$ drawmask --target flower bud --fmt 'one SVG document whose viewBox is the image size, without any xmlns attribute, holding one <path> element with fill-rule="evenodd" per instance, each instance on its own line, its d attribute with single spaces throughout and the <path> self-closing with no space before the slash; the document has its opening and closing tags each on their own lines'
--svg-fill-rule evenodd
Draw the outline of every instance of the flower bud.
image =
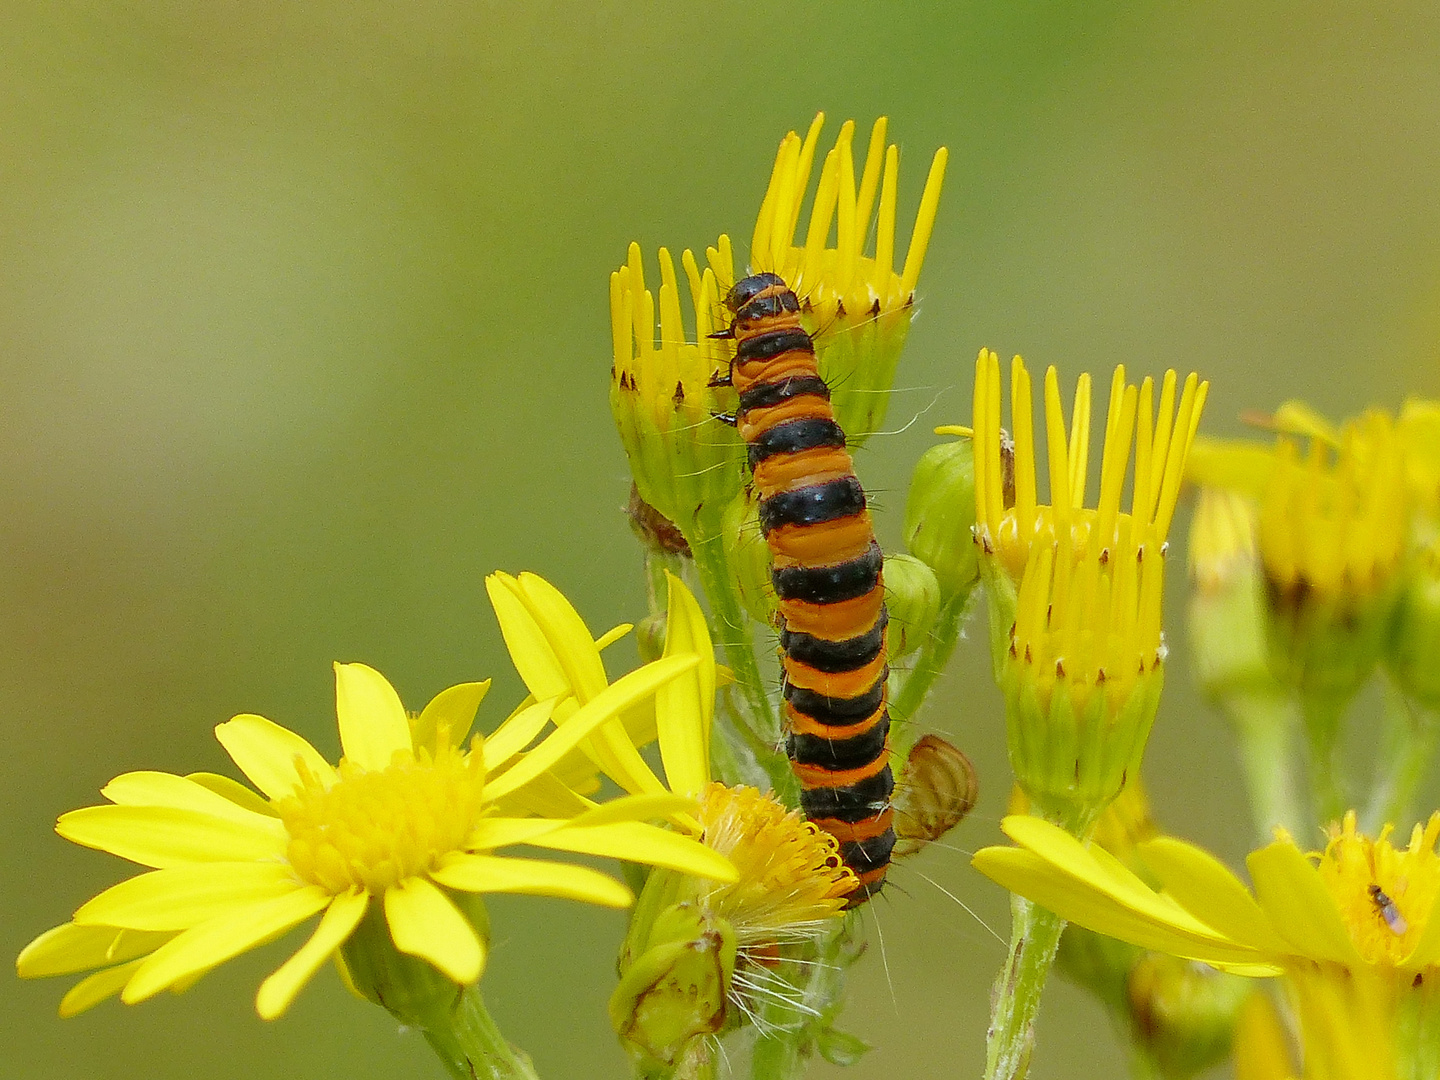
<svg viewBox="0 0 1440 1080">
<path fill-rule="evenodd" d="M 694 904 L 684 903 L 665 908 L 650 925 L 647 946 L 630 960 L 608 1004 L 613 1027 L 637 1064 L 675 1067 L 688 1052 L 694 1052 L 696 1040 L 722 1030 L 727 1020 L 727 994 L 736 963 L 735 931 L 722 919 L 704 916 Z"/>
<path fill-rule="evenodd" d="M 1220 695 L 1277 687 L 1270 670 L 1266 639 L 1265 589 L 1255 538 L 1255 507 L 1246 497 L 1233 491 L 1207 487 L 1201 489 L 1191 527 L 1189 549 L 1192 589 L 1190 601 L 1190 639 L 1199 683 L 1211 694 Z"/>
<path fill-rule="evenodd" d="M 913 473 L 906 505 L 904 535 L 908 551 L 932 569 L 946 599 L 971 589 L 978 578 L 978 556 L 973 534 L 975 519 L 975 480 L 973 447 L 969 438 L 932 446 L 920 458 Z"/>
<path fill-rule="evenodd" d="M 904 656 L 918 648 L 933 630 L 939 617 L 941 602 L 941 589 L 935 573 L 919 559 L 905 555 L 885 556 L 883 576 L 886 603 L 889 615 L 888 630 L 888 651 L 892 660 Z"/>
<path fill-rule="evenodd" d="M 1254 991 L 1253 983 L 1243 977 L 1225 974 L 1203 964 L 1160 953 L 1148 953 L 1138 960 L 1129 973 L 1127 995 L 1133 1037 L 1144 1047 L 1166 1077 L 1189 1077 L 1215 1066 L 1229 1056 L 1236 1015 Z"/>
<path fill-rule="evenodd" d="M 682 259 L 688 280 L 696 330 L 694 345 L 683 321 L 675 268 L 667 250 L 660 250 L 659 335 L 656 339 L 656 298 L 645 286 L 639 245 L 631 244 L 628 262 L 612 275 L 610 292 L 614 357 L 610 404 L 639 495 L 663 519 L 674 524 L 691 548 L 717 535 L 721 513 L 742 486 L 744 449 L 737 432 L 714 419 L 717 413 L 733 411 L 733 391 L 726 400 L 711 383 L 713 375 L 729 369 L 725 344 L 709 336 L 716 328 L 713 322 L 720 295 L 713 268 L 702 274 L 688 249 Z"/>
<path fill-rule="evenodd" d="M 1039 813 L 1080 836 L 1135 775 L 1158 707 L 1167 650 L 1162 633 L 1161 606 L 1168 533 L 1186 460 L 1209 388 L 1191 373 L 1177 398 L 1177 376 L 1167 371 L 1155 409 L 1155 383 L 1148 378 L 1138 387 L 1126 383 L 1124 367 L 1116 367 L 1111 383 L 1096 507 L 1085 507 L 1091 410 L 1089 375 L 1078 378 L 1070 424 L 1066 423 L 1057 372 L 1047 370 L 1044 391 L 1051 506 L 1038 503 L 1030 377 L 1018 356 L 1011 369 L 1013 441 L 1002 438 L 999 360 L 987 349 L 977 358 L 974 417 L 976 536 L 989 603 L 993 666 L 1006 701 L 1007 739 L 1012 770 Z M 1129 513 L 1120 508 L 1133 446 L 1134 478 Z"/>
<path fill-rule="evenodd" d="M 1372 673 L 1386 645 L 1400 590 L 1399 579 L 1411 533 L 1419 459 L 1411 444 L 1425 426 L 1416 419 L 1402 432 L 1386 413 L 1374 408 L 1336 428 L 1300 404 L 1288 403 L 1268 422 L 1281 433 L 1273 448 L 1203 441 L 1195 450 L 1191 479 L 1202 485 L 1229 488 L 1257 501 L 1256 537 L 1265 580 L 1265 602 L 1269 664 L 1275 677 L 1316 707 L 1313 715 L 1337 716 Z M 1335 732 L 1316 732 L 1320 745 L 1333 740 Z"/>
</svg>

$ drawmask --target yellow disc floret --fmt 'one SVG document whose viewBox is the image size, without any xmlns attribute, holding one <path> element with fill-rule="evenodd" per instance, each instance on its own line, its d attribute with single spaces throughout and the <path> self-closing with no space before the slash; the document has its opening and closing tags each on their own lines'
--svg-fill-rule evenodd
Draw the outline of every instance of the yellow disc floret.
<svg viewBox="0 0 1440 1080">
<path fill-rule="evenodd" d="M 370 772 L 346 760 L 338 767 L 339 781 L 327 788 L 308 774 L 295 794 L 274 804 L 290 835 L 286 856 L 300 878 L 338 895 L 355 885 L 377 895 L 407 878 L 428 873 L 445 854 L 463 849 L 481 814 L 485 773 L 482 755 L 444 747 L 432 761 L 423 750 L 419 759 L 398 752 L 389 768 Z"/>
<path fill-rule="evenodd" d="M 1374 841 L 1356 831 L 1356 813 L 1349 811 L 1339 826 L 1333 826 L 1326 850 L 1318 856 L 1318 871 L 1333 897 L 1358 951 L 1368 962 L 1378 965 L 1398 965 L 1409 958 L 1428 924 L 1440 887 L 1440 859 L 1435 850 L 1440 834 L 1440 812 L 1434 813 L 1425 825 L 1415 825 L 1407 848 L 1397 848 L 1390 842 L 1391 828 L 1388 824 Z"/>
<path fill-rule="evenodd" d="M 773 944 L 806 936 L 817 922 L 839 913 L 858 884 L 854 875 L 841 861 L 835 839 L 756 789 L 711 783 L 704 791 L 700 819 L 705 845 L 730 859 L 740 873 L 737 883 L 716 885 L 699 899 L 704 910 L 729 922 L 734 927 L 739 945 Z"/>
</svg>

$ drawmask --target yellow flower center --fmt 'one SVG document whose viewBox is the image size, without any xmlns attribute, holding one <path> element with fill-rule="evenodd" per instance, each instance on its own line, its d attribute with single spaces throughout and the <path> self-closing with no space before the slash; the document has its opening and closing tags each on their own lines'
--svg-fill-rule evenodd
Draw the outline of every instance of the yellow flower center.
<svg viewBox="0 0 1440 1080">
<path fill-rule="evenodd" d="M 1391 827 L 1387 825 L 1375 841 L 1356 832 L 1356 816 L 1351 810 L 1338 828 L 1333 826 L 1328 846 L 1318 857 L 1318 870 L 1335 900 L 1358 951 L 1370 964 L 1395 965 L 1404 961 L 1418 944 L 1440 894 L 1440 860 L 1435 850 L 1440 834 L 1440 811 L 1433 815 L 1425 826 L 1415 825 L 1408 848 L 1395 848 L 1390 841 Z"/>
<path fill-rule="evenodd" d="M 274 804 L 290 834 L 287 859 L 300 877 L 337 895 L 356 885 L 375 895 L 409 877 L 428 872 L 444 854 L 461 849 L 482 815 L 484 776 L 483 756 L 446 747 L 433 760 L 423 750 L 418 758 L 399 755 L 388 768 L 369 772 L 345 760 L 339 765 L 339 781 L 327 789 L 308 775 L 298 792 Z"/>
<path fill-rule="evenodd" d="M 756 789 L 712 783 L 704 790 L 700 818 L 704 844 L 732 860 L 740 874 L 737 883 L 715 886 L 698 898 L 706 913 L 723 918 L 734 927 L 740 947 L 777 944 L 809 935 L 820 921 L 843 911 L 846 897 L 858 886 L 853 873 L 841 863 L 835 839 Z"/>
</svg>

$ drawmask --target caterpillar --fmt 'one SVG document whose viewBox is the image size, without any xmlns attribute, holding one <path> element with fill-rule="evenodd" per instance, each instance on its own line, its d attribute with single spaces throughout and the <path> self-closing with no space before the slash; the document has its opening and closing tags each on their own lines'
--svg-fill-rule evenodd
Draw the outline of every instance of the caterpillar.
<svg viewBox="0 0 1440 1080">
<path fill-rule="evenodd" d="M 733 322 L 719 335 L 735 339 L 730 372 L 716 377 L 715 385 L 733 385 L 740 398 L 736 414 L 721 418 L 735 424 L 747 447 L 763 533 L 772 555 L 772 579 L 779 599 L 786 750 L 801 787 L 801 807 L 809 821 L 836 838 L 842 859 L 860 881 L 847 904 L 857 907 L 881 888 L 896 840 L 891 803 L 894 781 L 889 761 L 888 671 L 882 554 L 874 536 L 864 494 L 831 406 L 829 389 L 819 375 L 813 341 L 802 325 L 797 297 L 778 274 L 760 273 L 739 280 L 725 297 Z"/>
</svg>

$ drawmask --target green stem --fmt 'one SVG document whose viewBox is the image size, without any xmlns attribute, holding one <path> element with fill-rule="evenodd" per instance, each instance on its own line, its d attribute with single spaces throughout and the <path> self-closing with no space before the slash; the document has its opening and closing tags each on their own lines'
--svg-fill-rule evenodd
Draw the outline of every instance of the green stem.
<svg viewBox="0 0 1440 1080">
<path fill-rule="evenodd" d="M 650 549 L 646 549 L 644 563 L 648 608 L 650 614 L 657 615 L 667 612 L 669 588 L 666 573 L 670 573 L 684 580 L 687 560 L 682 556 Z"/>
<path fill-rule="evenodd" d="M 1377 762 L 1375 786 L 1364 813 L 1363 830 L 1373 837 L 1386 822 L 1400 827 L 1409 817 L 1416 792 L 1426 777 L 1435 754 L 1440 728 L 1434 715 L 1418 706 L 1392 684 L 1387 689 L 1387 719 Z"/>
<path fill-rule="evenodd" d="M 1129 1049 L 1128 1061 L 1131 1080 L 1167 1080 L 1168 1075 L 1157 1060 L 1153 1052 L 1132 1037 Z"/>
<path fill-rule="evenodd" d="M 784 804 L 791 807 L 798 805 L 798 784 L 786 756 L 775 746 L 762 743 L 741 716 L 735 700 L 734 684 L 723 689 L 719 700 L 722 706 L 717 712 L 711 739 L 712 774 L 727 785 L 745 784 L 764 790 L 769 787 Z"/>
<path fill-rule="evenodd" d="M 1047 978 L 1054 962 L 1065 920 L 1019 895 L 1012 895 L 1012 933 L 1007 959 L 991 990 L 991 1020 L 987 1035 L 987 1060 L 985 1080 L 1022 1080 L 1027 1074 L 1035 1040 L 1035 1023 Z M 1101 810 L 1076 805 L 1047 818 L 1083 842 L 1089 835 Z"/>
<path fill-rule="evenodd" d="M 778 745 L 780 731 L 756 658 L 749 619 L 742 606 L 734 579 L 724 552 L 722 539 L 717 531 L 713 537 L 693 543 L 691 548 L 697 573 L 709 604 L 711 634 L 720 644 L 735 679 L 744 713 L 740 718 L 763 743 Z"/>
<path fill-rule="evenodd" d="M 817 1038 L 838 1010 L 843 992 L 846 971 L 860 953 L 852 947 L 848 917 L 842 921 L 837 919 L 827 935 L 819 940 L 809 957 L 810 967 L 798 969 L 808 973 L 800 987 L 802 1008 L 767 994 L 759 998 L 760 1033 L 756 1036 L 751 1055 L 750 1080 L 796 1080 L 803 1075 Z M 797 965 L 783 963 L 778 972 L 793 972 Z"/>
<path fill-rule="evenodd" d="M 1020 1080 L 1027 1074 L 1035 1039 L 1034 1028 L 1043 991 L 1066 922 L 1059 916 L 1019 896 L 1012 896 L 1012 935 L 1007 959 L 992 989 L 992 1013 L 987 1038 L 986 1080 Z"/>
<path fill-rule="evenodd" d="M 538 1080 L 529 1056 L 508 1044 L 486 1009 L 476 984 L 463 987 L 451 1008 L 440 1015 L 429 1018 L 423 1026 L 425 1037 L 450 1073 L 461 1080 Z"/>
<path fill-rule="evenodd" d="M 949 598 L 942 606 L 934 629 L 917 651 L 913 665 L 888 704 L 892 720 L 912 721 L 953 653 L 961 629 L 973 608 L 973 600 L 979 594 L 973 587 Z M 895 751 L 902 760 L 916 734 L 913 724 L 902 727 L 906 746 L 896 737 Z"/>
<path fill-rule="evenodd" d="M 1340 761 L 1340 728 L 1348 699 L 1339 695 L 1324 693 L 1308 693 L 1301 698 L 1309 751 L 1309 767 L 1312 798 L 1318 820 L 1322 825 L 1339 820 L 1349 806 Z"/>
<path fill-rule="evenodd" d="M 1254 692 L 1226 695 L 1222 703 L 1235 731 L 1254 824 L 1259 838 L 1266 844 L 1273 838 L 1275 826 L 1282 826 L 1295 836 L 1307 835 L 1300 797 L 1291 768 L 1291 743 L 1295 718 L 1294 704 L 1284 693 L 1259 690 Z"/>
</svg>

